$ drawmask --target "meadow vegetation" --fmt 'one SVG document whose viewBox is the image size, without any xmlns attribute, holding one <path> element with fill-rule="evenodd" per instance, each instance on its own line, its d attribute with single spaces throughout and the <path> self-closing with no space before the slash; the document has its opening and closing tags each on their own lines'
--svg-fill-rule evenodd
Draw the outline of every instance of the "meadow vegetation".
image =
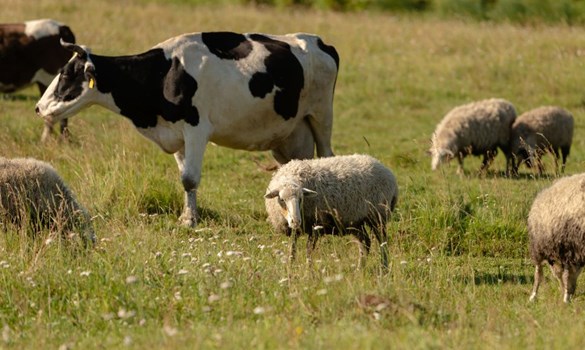
<svg viewBox="0 0 585 350">
<path fill-rule="evenodd" d="M 390 272 L 382 274 L 375 244 L 364 271 L 357 271 L 358 249 L 348 237 L 320 239 L 312 266 L 306 266 L 302 248 L 295 264 L 286 263 L 289 239 L 273 234 L 266 220 L 263 195 L 272 174 L 262 169 L 273 161 L 268 153 L 252 153 L 211 146 L 207 148 L 198 200 L 202 217 L 196 229 L 179 228 L 176 221 L 182 207 L 182 189 L 175 161 L 137 133 L 128 120 L 95 106 L 70 119 L 72 141 L 39 143 L 43 123 L 33 112 L 39 94 L 35 88 L 0 97 L 0 156 L 33 157 L 52 163 L 92 215 L 99 243 L 94 250 L 85 250 L 46 232 L 35 237 L 16 229 L 0 232 L 0 348 L 26 349 L 149 348 L 334 348 L 353 349 L 386 348 L 583 348 L 585 283 L 580 281 L 573 304 L 564 306 L 558 286 L 548 270 L 537 303 L 528 304 L 533 271 L 527 252 L 526 217 L 535 194 L 556 178 L 551 157 L 546 155 L 547 176 L 540 177 L 524 167 L 518 179 L 503 176 L 505 161 L 500 153 L 488 174 L 478 177 L 480 158 L 466 158 L 464 178 L 455 174 L 455 163 L 431 173 L 427 151 L 435 125 L 452 107 L 482 98 L 503 97 L 514 103 L 519 113 L 541 105 L 559 105 L 574 113 L 576 123 L 574 142 L 565 173 L 580 173 L 585 165 L 583 66 L 585 59 L 585 29 L 579 26 L 534 24 L 530 26 L 388 13 L 343 13 L 301 8 L 272 8 L 226 4 L 202 5 L 135 0 L 46 0 L 32 1 L 4 0 L 0 22 L 50 17 L 69 24 L 80 42 L 100 54 L 119 55 L 143 52 L 160 41 L 184 32 L 220 30 L 275 33 L 314 32 L 338 50 L 342 61 L 336 88 L 333 145 L 337 154 L 369 153 L 394 171 L 400 188 L 397 210 L 389 225 Z"/>
</svg>

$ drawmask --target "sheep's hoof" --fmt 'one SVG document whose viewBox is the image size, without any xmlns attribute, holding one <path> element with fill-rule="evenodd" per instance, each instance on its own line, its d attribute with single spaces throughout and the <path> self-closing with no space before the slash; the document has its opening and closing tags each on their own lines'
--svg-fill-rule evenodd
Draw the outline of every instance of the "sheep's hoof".
<svg viewBox="0 0 585 350">
<path fill-rule="evenodd" d="M 196 218 L 192 216 L 183 215 L 179 218 L 179 222 L 181 226 L 186 227 L 192 228 L 196 227 L 197 223 L 197 222 Z"/>
</svg>

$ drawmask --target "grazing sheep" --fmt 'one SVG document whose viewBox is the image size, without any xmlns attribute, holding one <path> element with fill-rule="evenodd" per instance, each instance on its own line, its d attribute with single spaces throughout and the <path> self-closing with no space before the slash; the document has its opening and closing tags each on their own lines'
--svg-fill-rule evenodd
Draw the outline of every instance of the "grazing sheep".
<svg viewBox="0 0 585 350">
<path fill-rule="evenodd" d="M 307 257 L 309 259 L 319 236 L 323 234 L 353 234 L 360 242 L 360 266 L 365 265 L 365 255 L 369 251 L 371 240 L 365 229 L 370 227 L 379 242 L 383 266 L 387 268 L 386 223 L 389 215 L 397 203 L 398 187 L 393 173 L 373 157 L 366 155 L 350 155 L 304 160 L 293 160 L 281 167 L 274 175 L 265 194 L 265 203 L 269 221 L 277 232 L 294 235 L 290 253 L 291 261 L 295 258 L 297 236 L 303 232 L 308 234 Z"/>
<path fill-rule="evenodd" d="M 432 169 L 436 170 L 440 164 L 447 162 L 456 157 L 459 164 L 457 172 L 463 174 L 463 158 L 468 154 L 484 156 L 480 171 L 486 171 L 497 152 L 498 146 L 506 156 L 506 175 L 511 167 L 511 158 L 508 148 L 510 133 L 510 128 L 516 116 L 516 110 L 510 102 L 502 99 L 487 99 L 459 106 L 450 111 L 437 126 L 432 138 L 432 145 L 429 151 L 432 156 Z"/>
<path fill-rule="evenodd" d="M 9 159 L 0 157 L 0 223 L 5 224 L 15 224 L 22 227 L 27 226 L 36 231 L 44 228 L 65 233 L 78 229 L 82 231 L 82 235 L 85 241 L 95 242 L 95 236 L 91 225 L 89 216 L 85 209 L 76 201 L 72 193 L 52 166 L 47 163 L 31 158 L 21 158 Z"/>
<path fill-rule="evenodd" d="M 534 286 L 529 301 L 535 300 L 542 277 L 542 262 L 548 262 L 555 276 L 559 281 L 564 294 L 563 301 L 568 303 L 575 291 L 577 279 L 585 263 L 585 173 L 562 178 L 554 182 L 552 186 L 540 192 L 534 201 L 528 217 L 528 227 L 530 256 L 535 268 Z"/>
<path fill-rule="evenodd" d="M 541 176 L 544 169 L 541 160 L 541 156 L 548 151 L 555 155 L 555 165 L 559 155 L 559 148 L 562 155 L 562 164 L 561 171 L 564 172 L 567 157 L 570 151 L 573 134 L 574 120 L 572 114 L 562 108 L 551 106 L 546 106 L 534 109 L 524 113 L 517 118 L 512 126 L 510 142 L 510 150 L 516 161 L 513 160 L 513 165 L 514 173 L 516 173 L 519 166 L 523 161 L 530 168 L 535 160 Z"/>
</svg>

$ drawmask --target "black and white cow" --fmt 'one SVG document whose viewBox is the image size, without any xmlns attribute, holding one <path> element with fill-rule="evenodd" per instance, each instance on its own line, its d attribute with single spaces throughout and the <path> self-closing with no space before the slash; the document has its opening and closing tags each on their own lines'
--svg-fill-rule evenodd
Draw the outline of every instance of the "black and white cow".
<svg viewBox="0 0 585 350">
<path fill-rule="evenodd" d="M 208 141 L 230 148 L 249 150 L 271 150 L 276 160 L 282 164 L 294 158 L 313 158 L 315 147 L 318 156 L 332 156 L 331 139 L 333 115 L 333 98 L 339 63 L 339 56 L 334 48 L 325 44 L 319 37 L 309 34 L 268 35 L 264 34 L 242 34 L 227 32 L 209 32 L 181 35 L 160 43 L 148 51 L 137 55 L 114 57 L 95 55 L 81 46 L 63 43 L 68 48 L 78 53 L 61 71 L 38 102 L 35 112 L 49 122 L 55 122 L 73 115 L 89 105 L 97 104 L 129 118 L 140 133 L 157 144 L 167 153 L 173 153 L 178 164 L 185 193 L 185 205 L 180 220 L 183 225 L 196 226 L 196 191 L 200 181 L 203 156 Z"/>
<path fill-rule="evenodd" d="M 41 19 L 20 23 L 0 24 L 0 92 L 9 93 L 19 90 L 33 84 L 37 84 L 42 95 L 48 86 L 58 73 L 59 69 L 65 65 L 72 56 L 71 51 L 64 48 L 60 45 L 60 39 L 71 43 L 75 43 L 75 37 L 69 27 L 52 19 Z M 45 140 L 52 131 L 52 122 L 46 122 L 41 140 Z M 66 133 L 67 119 L 62 119 L 60 123 L 61 134 Z"/>
</svg>

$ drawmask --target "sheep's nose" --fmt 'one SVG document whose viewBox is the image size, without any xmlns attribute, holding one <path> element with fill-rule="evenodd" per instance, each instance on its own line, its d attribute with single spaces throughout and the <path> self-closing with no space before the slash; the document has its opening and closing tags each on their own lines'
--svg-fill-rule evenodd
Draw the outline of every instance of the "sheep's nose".
<svg viewBox="0 0 585 350">
<path fill-rule="evenodd" d="M 35 108 L 35 112 L 38 116 L 39 115 L 40 109 L 38 106 L 38 104 Z"/>
</svg>

